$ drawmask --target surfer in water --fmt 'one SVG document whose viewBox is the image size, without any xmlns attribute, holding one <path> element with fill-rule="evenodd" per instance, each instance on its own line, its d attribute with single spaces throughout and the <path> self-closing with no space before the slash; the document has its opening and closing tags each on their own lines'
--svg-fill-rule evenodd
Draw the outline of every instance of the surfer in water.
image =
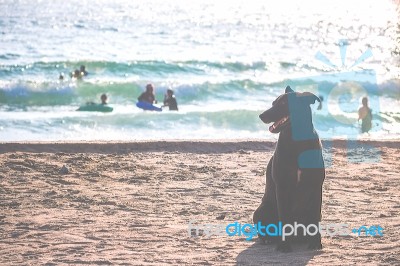
<svg viewBox="0 0 400 266">
<path fill-rule="evenodd" d="M 107 105 L 108 97 L 104 92 L 100 97 L 101 103 L 100 105 Z M 96 103 L 92 101 L 88 102 L 86 102 L 86 105 L 96 105 Z"/>
<path fill-rule="evenodd" d="M 169 89 L 168 88 L 167 93 L 164 98 L 164 106 L 168 106 L 170 111 L 178 111 L 178 107 L 177 103 L 173 90 Z"/>
<path fill-rule="evenodd" d="M 368 106 L 368 99 L 367 97 L 363 97 L 362 100 L 362 107 L 359 108 L 358 113 L 359 117 L 358 120 L 362 120 L 361 127 L 361 133 L 368 133 L 372 126 L 372 111 Z"/>
<path fill-rule="evenodd" d="M 107 105 L 107 102 L 108 98 L 106 94 L 102 94 L 100 98 L 101 100 L 101 104 L 103 105 Z"/>
<path fill-rule="evenodd" d="M 141 94 L 138 98 L 138 101 L 141 102 L 146 102 L 152 104 L 157 103 L 157 101 L 155 99 L 154 88 L 153 84 L 147 84 L 146 87 L 146 91 Z"/>
</svg>

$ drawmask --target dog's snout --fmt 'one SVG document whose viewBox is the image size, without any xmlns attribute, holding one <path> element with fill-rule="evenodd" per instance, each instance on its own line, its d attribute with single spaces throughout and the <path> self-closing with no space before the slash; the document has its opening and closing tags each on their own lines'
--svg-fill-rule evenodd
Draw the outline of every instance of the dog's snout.
<svg viewBox="0 0 400 266">
<path fill-rule="evenodd" d="M 267 113 L 267 111 L 263 112 L 263 113 L 259 115 L 259 119 L 260 118 L 262 122 L 267 123 L 267 124 L 271 122 L 272 121 L 269 121 Z"/>
</svg>

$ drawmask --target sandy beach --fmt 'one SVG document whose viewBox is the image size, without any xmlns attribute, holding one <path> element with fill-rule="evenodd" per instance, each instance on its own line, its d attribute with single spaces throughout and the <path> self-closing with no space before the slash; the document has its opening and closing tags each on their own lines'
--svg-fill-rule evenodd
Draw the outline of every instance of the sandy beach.
<svg viewBox="0 0 400 266">
<path fill-rule="evenodd" d="M 377 237 L 352 235 L 346 236 L 322 237 L 323 251 L 311 251 L 295 246 L 294 251 L 288 254 L 276 252 L 274 245 L 262 245 L 254 239 L 247 242 L 243 236 L 205 236 L 191 237 L 188 232 L 188 221 L 194 220 L 202 224 L 228 224 L 232 222 L 251 223 L 253 211 L 258 207 L 264 192 L 266 165 L 274 150 L 275 142 L 262 141 L 214 141 L 105 142 L 51 143 L 1 143 L 0 149 L 0 265 L 63 265 L 67 264 L 98 265 L 266 265 L 274 264 L 297 265 L 347 265 L 354 264 L 377 265 L 400 265 L 400 191 L 399 141 L 365 141 L 360 144 L 372 146 L 373 150 L 346 145 L 346 141 L 334 141 L 330 150 L 325 150 L 325 156 L 331 157 L 323 190 L 322 223 L 347 223 L 353 226 L 378 225 L 384 229 L 384 235 Z M 325 148 L 330 145 L 324 141 Z"/>
</svg>

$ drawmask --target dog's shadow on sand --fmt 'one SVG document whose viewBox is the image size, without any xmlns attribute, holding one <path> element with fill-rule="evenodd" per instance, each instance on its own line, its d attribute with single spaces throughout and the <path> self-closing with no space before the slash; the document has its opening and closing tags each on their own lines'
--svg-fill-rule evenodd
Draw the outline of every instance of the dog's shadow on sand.
<svg viewBox="0 0 400 266">
<path fill-rule="evenodd" d="M 284 253 L 276 251 L 276 245 L 268 244 L 262 244 L 257 242 L 252 245 L 240 253 L 236 258 L 236 265 L 240 266 L 273 265 L 306 265 L 315 256 L 324 252 L 322 251 L 315 251 L 307 250 L 307 246 L 304 244 L 292 244 L 293 251 L 288 253 Z"/>
</svg>

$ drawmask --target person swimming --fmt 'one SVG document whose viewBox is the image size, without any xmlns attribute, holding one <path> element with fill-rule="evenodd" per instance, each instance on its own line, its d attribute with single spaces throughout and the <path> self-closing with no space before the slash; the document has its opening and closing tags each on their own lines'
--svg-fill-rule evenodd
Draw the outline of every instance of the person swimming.
<svg viewBox="0 0 400 266">
<path fill-rule="evenodd" d="M 167 93 L 164 98 L 164 106 L 162 107 L 168 106 L 170 111 L 178 111 L 178 107 L 177 103 L 173 90 L 169 89 L 168 88 Z"/>
<path fill-rule="evenodd" d="M 361 126 L 361 133 L 368 133 L 368 132 L 372 127 L 372 111 L 368 106 L 368 99 L 367 97 L 363 97 L 362 100 L 362 107 L 359 108 L 358 112 L 359 118 L 357 119 L 362 121 Z"/>
<path fill-rule="evenodd" d="M 101 104 L 103 105 L 107 105 L 107 102 L 108 98 L 106 94 L 102 94 L 100 98 L 101 100 Z"/>
<path fill-rule="evenodd" d="M 70 74 L 71 78 L 81 79 L 82 77 L 79 70 L 77 69 Z"/>
<path fill-rule="evenodd" d="M 146 91 L 141 94 L 138 98 L 138 101 L 141 102 L 146 102 L 152 104 L 157 103 L 157 101 L 155 99 L 154 88 L 153 84 L 147 84 L 146 87 Z"/>
<path fill-rule="evenodd" d="M 70 74 L 71 78 L 82 79 L 82 77 L 87 76 L 88 74 L 84 65 L 82 65 L 81 64 L 80 69 L 77 69 Z"/>
<path fill-rule="evenodd" d="M 81 77 L 86 76 L 89 74 L 86 70 L 85 66 L 83 65 L 81 65 L 80 68 L 80 73 Z"/>
</svg>

